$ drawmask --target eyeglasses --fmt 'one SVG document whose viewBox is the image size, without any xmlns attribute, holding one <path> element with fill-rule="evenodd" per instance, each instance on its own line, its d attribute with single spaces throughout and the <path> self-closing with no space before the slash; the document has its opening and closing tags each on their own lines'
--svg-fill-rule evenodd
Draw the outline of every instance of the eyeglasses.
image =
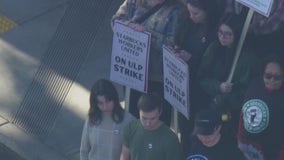
<svg viewBox="0 0 284 160">
<path fill-rule="evenodd" d="M 270 73 L 264 73 L 263 77 L 268 80 L 272 79 L 272 77 L 275 81 L 279 81 L 283 79 L 283 75 L 274 75 Z"/>
<path fill-rule="evenodd" d="M 224 38 L 228 38 L 233 36 L 233 33 L 229 32 L 225 32 L 221 30 L 218 30 L 218 36 L 223 36 Z"/>
</svg>

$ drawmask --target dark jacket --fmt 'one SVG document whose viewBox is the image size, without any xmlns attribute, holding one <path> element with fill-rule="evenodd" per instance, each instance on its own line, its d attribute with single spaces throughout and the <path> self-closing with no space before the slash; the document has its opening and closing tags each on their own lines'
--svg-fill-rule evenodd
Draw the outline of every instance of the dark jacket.
<svg viewBox="0 0 284 160">
<path fill-rule="evenodd" d="M 232 79 L 233 87 L 232 91 L 229 93 L 221 93 L 219 88 L 221 83 L 227 81 L 232 65 L 235 54 L 235 47 L 229 48 L 223 47 L 218 41 L 214 41 L 208 48 L 203 56 L 202 61 L 200 68 L 198 72 L 198 79 L 203 90 L 208 94 L 210 98 L 216 105 L 219 108 L 227 110 L 240 110 L 244 94 L 251 79 L 255 76 L 257 67 L 255 67 L 256 59 L 251 51 L 245 48 L 243 50 L 238 60 L 236 68 Z"/>
<path fill-rule="evenodd" d="M 284 126 L 280 123 L 284 122 L 284 115 L 283 117 L 284 109 L 284 87 L 277 91 L 273 92 L 269 92 L 265 90 L 264 83 L 261 77 L 260 79 L 255 80 L 252 84 L 247 91 L 244 99 L 244 103 L 240 119 L 240 124 L 238 136 L 240 140 L 248 143 L 258 147 L 264 154 L 268 159 L 277 157 L 282 147 L 284 147 L 284 137 L 283 139 L 284 131 Z M 256 99 L 266 105 L 267 109 L 262 109 L 258 110 L 253 108 L 256 112 L 255 117 L 255 125 L 251 128 L 252 119 L 251 115 L 247 115 L 251 112 L 247 105 L 250 105 L 246 102 Z"/>
</svg>

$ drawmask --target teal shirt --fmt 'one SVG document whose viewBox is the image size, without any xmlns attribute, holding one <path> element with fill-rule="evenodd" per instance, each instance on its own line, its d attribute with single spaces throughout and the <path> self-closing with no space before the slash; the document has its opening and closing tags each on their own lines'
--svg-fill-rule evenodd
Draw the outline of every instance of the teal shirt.
<svg viewBox="0 0 284 160">
<path fill-rule="evenodd" d="M 137 120 L 132 122 L 125 128 L 124 137 L 124 145 L 130 149 L 131 160 L 181 160 L 181 146 L 179 142 L 178 138 L 174 132 L 163 123 L 157 129 L 153 131 L 149 131 L 144 129 L 140 121 L 141 120 Z"/>
</svg>

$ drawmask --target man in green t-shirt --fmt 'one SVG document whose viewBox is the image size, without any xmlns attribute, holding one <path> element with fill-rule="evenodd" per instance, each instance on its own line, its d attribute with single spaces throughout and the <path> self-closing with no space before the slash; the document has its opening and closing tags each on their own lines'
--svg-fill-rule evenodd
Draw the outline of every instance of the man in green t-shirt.
<svg viewBox="0 0 284 160">
<path fill-rule="evenodd" d="M 120 160 L 181 160 L 181 146 L 178 139 L 177 135 L 159 119 L 162 112 L 163 105 L 163 101 L 161 97 L 154 95 L 142 95 L 138 102 L 138 106 L 140 118 L 141 119 L 133 121 L 128 125 L 126 126 L 124 134 L 124 142 L 121 154 Z"/>
</svg>

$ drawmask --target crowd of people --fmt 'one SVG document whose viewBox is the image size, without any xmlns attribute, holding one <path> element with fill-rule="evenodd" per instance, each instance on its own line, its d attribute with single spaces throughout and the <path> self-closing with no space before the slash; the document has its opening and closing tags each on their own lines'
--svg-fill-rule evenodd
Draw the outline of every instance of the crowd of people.
<svg viewBox="0 0 284 160">
<path fill-rule="evenodd" d="M 114 15 L 111 21 L 112 27 L 117 19 L 135 30 L 141 32 L 146 31 L 151 33 L 148 76 L 148 90 L 147 94 L 132 89 L 130 93 L 130 106 L 129 111 L 125 111 L 119 103 L 117 92 L 111 82 L 103 79 L 96 82 L 91 90 L 89 114 L 83 129 L 80 153 L 82 160 L 172 160 L 223 160 L 227 159 L 240 160 L 284 160 L 284 127 L 280 124 L 283 120 L 284 106 L 284 21 L 284 0 L 273 0 L 270 16 L 266 17 L 254 11 L 247 35 L 230 79 L 231 70 L 242 31 L 249 8 L 234 0 L 125 0 Z M 189 120 L 181 114 L 178 115 L 178 122 L 180 138 L 170 128 L 172 106 L 164 98 L 162 45 L 170 47 L 175 55 L 187 63 L 189 68 L 190 108 Z"/>
</svg>

